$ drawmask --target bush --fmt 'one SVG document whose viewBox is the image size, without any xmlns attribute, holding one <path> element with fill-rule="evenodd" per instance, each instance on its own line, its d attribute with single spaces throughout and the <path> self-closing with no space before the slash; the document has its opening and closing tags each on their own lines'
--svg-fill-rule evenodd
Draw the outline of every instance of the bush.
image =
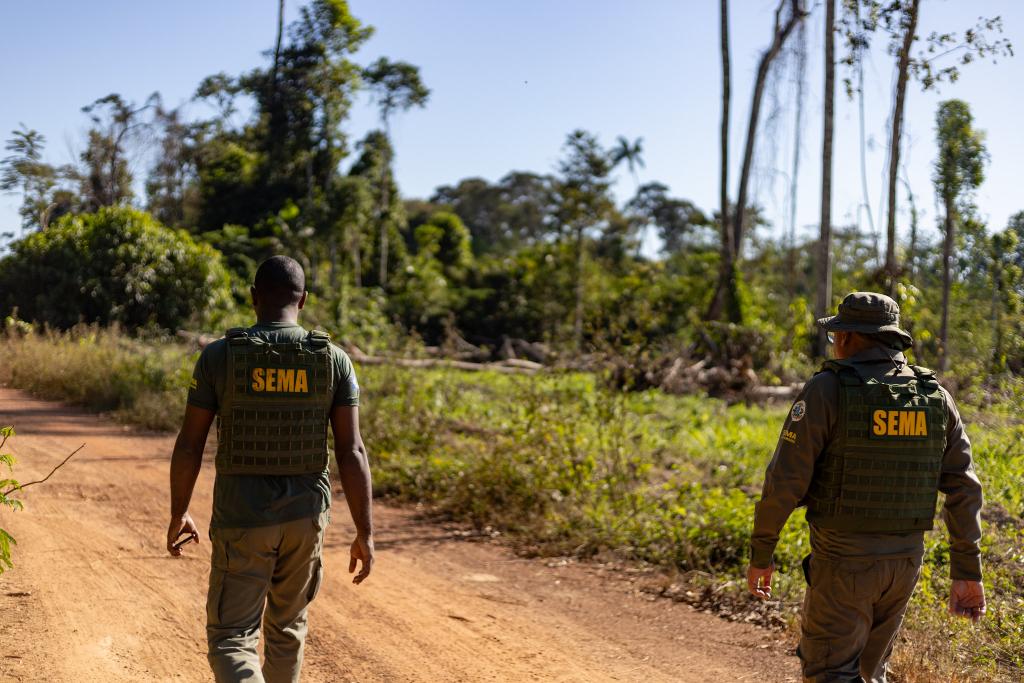
<svg viewBox="0 0 1024 683">
<path fill-rule="evenodd" d="M 21 318 L 65 329 L 80 322 L 117 323 L 129 328 L 151 325 L 174 330 L 190 319 L 229 302 L 229 279 L 218 252 L 207 245 L 195 243 L 184 231 L 167 229 L 145 212 L 123 207 L 110 207 L 91 214 L 64 217 L 48 230 L 36 232 L 11 245 L 11 253 L 0 262 L 0 315 L 17 309 Z"/>
</svg>

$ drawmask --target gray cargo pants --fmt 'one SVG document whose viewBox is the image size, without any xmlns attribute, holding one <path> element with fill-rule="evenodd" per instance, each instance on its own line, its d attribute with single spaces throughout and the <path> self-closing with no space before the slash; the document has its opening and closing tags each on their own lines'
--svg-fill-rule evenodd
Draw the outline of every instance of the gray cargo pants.
<svg viewBox="0 0 1024 683">
<path fill-rule="evenodd" d="M 216 681 L 220 683 L 275 683 L 299 681 L 307 623 L 307 608 L 317 593 L 322 577 L 321 549 L 329 512 L 324 512 L 319 517 L 302 519 L 270 526 L 251 528 L 211 529 L 212 552 L 207 611 L 208 658 Z M 262 620 L 265 662 L 261 668 L 257 649 Z"/>
<path fill-rule="evenodd" d="M 870 560 L 842 559 L 824 559 L 812 555 L 807 579 L 809 583 L 804 602 L 802 620 L 802 637 L 797 651 L 802 663 L 805 683 L 885 683 L 888 660 L 921 569 L 921 558 L 901 558 Z"/>
</svg>

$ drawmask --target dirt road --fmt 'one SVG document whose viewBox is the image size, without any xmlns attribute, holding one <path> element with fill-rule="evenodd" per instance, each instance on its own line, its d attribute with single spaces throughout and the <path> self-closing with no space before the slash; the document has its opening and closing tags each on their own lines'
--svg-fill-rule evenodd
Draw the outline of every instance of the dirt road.
<svg viewBox="0 0 1024 683">
<path fill-rule="evenodd" d="M 337 499 L 325 549 L 326 582 L 311 610 L 304 682 L 595 681 L 792 681 L 798 666 L 771 634 L 748 626 L 729 623 L 668 600 L 645 600 L 626 577 L 583 564 L 521 559 L 499 544 L 468 542 L 450 530 L 417 521 L 413 512 L 377 505 L 377 565 L 371 578 L 359 588 L 350 584 L 346 570 L 351 529 L 344 503 Z M 18 540 L 15 569 L 0 577 L 0 681 L 210 681 L 205 655 L 204 609 L 209 560 L 207 539 L 184 558 L 170 558 L 163 549 L 168 500 L 167 467 L 173 436 L 137 432 L 84 412 L 0 388 L 0 424 L 14 424 L 18 432 L 11 449 L 19 459 L 18 478 L 25 482 L 44 474 L 82 442 L 87 447 L 47 483 L 25 491 L 25 511 L 3 514 L 0 521 Z M 205 464 L 191 509 L 204 533 L 208 521 L 213 474 L 212 463 Z"/>
</svg>

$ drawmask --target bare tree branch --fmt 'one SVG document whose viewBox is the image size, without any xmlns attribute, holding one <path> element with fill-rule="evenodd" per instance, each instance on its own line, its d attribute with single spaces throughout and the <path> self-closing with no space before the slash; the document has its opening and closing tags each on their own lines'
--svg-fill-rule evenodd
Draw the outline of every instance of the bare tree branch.
<svg viewBox="0 0 1024 683">
<path fill-rule="evenodd" d="M 45 482 L 59 469 L 63 466 L 87 444 L 84 443 L 71 453 L 59 464 L 52 469 L 43 479 L 34 481 L 24 484 L 20 484 L 0 493 L 1 496 L 6 496 L 16 491 L 20 491 L 29 486 Z"/>
</svg>

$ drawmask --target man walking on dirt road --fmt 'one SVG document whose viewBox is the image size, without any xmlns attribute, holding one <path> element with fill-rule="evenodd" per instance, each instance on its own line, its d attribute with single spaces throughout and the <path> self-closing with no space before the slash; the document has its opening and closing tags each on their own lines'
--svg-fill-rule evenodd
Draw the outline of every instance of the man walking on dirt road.
<svg viewBox="0 0 1024 683">
<path fill-rule="evenodd" d="M 950 554 L 951 576 L 950 613 L 978 620 L 985 610 L 980 557 L 982 490 L 972 468 L 971 445 L 951 395 L 939 385 L 933 372 L 907 363 L 903 352 L 913 344 L 910 335 L 900 328 L 898 304 L 883 294 L 855 292 L 844 298 L 837 315 L 817 321 L 829 334 L 834 356 L 805 386 L 791 410 L 766 473 L 761 499 L 756 505 L 748 583 L 750 592 L 763 599 L 770 598 L 774 551 L 784 524 L 796 506 L 807 507 L 812 553 L 802 562 L 807 583 L 799 651 L 805 682 L 885 683 L 888 658 L 921 569 L 924 532 L 932 528 L 939 490 L 945 494 L 944 517 L 951 540 Z"/>
<path fill-rule="evenodd" d="M 203 350 L 191 380 L 184 420 L 170 461 L 171 518 L 167 533 L 167 552 L 180 557 L 184 543 L 199 540 L 199 532 L 188 510 L 211 423 L 218 417 L 216 467 L 210 535 L 212 551 L 207 611 L 208 658 L 217 682 L 298 682 L 307 625 L 307 609 L 322 583 L 321 552 L 331 499 L 328 459 L 328 424 L 332 429 L 340 479 L 358 534 L 351 547 L 350 573 L 362 562 L 354 583 L 361 583 L 370 573 L 374 560 L 370 474 L 358 422 L 359 389 L 350 359 L 325 333 L 305 330 L 296 321 L 306 299 L 304 272 L 294 259 L 277 255 L 259 265 L 251 292 L 257 323 L 250 328 L 235 328 Z M 265 661 L 261 669 L 257 646 L 262 621 Z"/>
</svg>

